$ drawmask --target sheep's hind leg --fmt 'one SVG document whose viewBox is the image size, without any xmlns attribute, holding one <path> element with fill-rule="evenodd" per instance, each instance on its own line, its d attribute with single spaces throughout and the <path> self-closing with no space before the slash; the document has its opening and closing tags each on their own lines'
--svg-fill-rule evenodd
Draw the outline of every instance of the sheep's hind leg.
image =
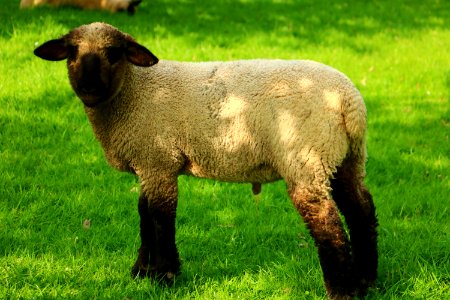
<svg viewBox="0 0 450 300">
<path fill-rule="evenodd" d="M 176 203 L 176 193 L 174 197 L 164 198 L 159 197 L 155 199 L 149 198 L 142 194 L 139 200 L 140 228 L 141 242 L 141 246 L 138 253 L 138 257 L 132 269 L 132 276 L 151 277 L 169 283 L 173 282 L 174 276 L 180 271 L 180 264 L 179 257 L 175 242 L 175 225 Z"/>
<path fill-rule="evenodd" d="M 377 233 L 376 229 L 378 224 L 375 212 L 375 207 L 371 195 L 363 183 L 361 178 L 357 178 L 351 171 L 356 169 L 350 169 L 345 167 L 339 169 L 331 183 L 332 189 L 332 194 L 339 208 L 344 216 L 349 229 L 351 243 L 354 262 L 354 268 L 356 273 L 356 277 L 359 281 L 359 295 L 364 296 L 369 286 L 373 285 L 376 279 L 377 275 L 378 255 L 377 250 Z"/>
<path fill-rule="evenodd" d="M 295 206 L 302 216 L 313 238 L 318 249 L 320 263 L 323 273 L 326 291 L 330 299 L 350 299 L 354 296 L 355 288 L 352 272 L 352 265 L 349 242 L 340 219 L 337 207 L 326 191 L 318 191 L 304 185 L 289 185 L 289 194 Z"/>
</svg>

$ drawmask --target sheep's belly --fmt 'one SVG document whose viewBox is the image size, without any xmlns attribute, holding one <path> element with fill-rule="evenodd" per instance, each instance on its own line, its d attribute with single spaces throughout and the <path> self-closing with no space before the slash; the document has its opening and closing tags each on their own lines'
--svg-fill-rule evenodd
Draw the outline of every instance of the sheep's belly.
<svg viewBox="0 0 450 300">
<path fill-rule="evenodd" d="M 263 183 L 272 182 L 281 179 L 281 177 L 276 170 L 266 164 L 262 164 L 251 166 L 241 166 L 235 165 L 223 166 L 204 164 L 200 164 L 193 161 L 188 161 L 183 170 L 184 174 L 202 178 L 207 178 L 230 182 L 258 182 Z"/>
</svg>

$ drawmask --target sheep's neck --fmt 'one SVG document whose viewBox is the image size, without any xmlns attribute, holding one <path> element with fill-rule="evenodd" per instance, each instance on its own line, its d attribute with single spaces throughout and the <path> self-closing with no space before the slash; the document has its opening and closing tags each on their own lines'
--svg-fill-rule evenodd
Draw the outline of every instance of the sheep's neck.
<svg viewBox="0 0 450 300">
<path fill-rule="evenodd" d="M 132 106 L 124 105 L 118 105 L 123 102 L 120 92 L 116 97 L 94 108 L 85 107 L 85 111 L 92 126 L 95 135 L 97 139 L 101 144 L 108 162 L 114 167 L 123 171 L 130 171 L 130 154 L 125 151 L 130 143 L 129 139 L 131 128 L 134 122 L 129 122 L 129 116 L 132 115 Z"/>
</svg>

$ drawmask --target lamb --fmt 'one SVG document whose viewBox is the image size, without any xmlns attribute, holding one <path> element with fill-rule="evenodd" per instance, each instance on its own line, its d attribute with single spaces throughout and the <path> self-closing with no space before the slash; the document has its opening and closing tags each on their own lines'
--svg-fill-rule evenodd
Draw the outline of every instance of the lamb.
<svg viewBox="0 0 450 300">
<path fill-rule="evenodd" d="M 23 8 L 31 7 L 40 5 L 63 6 L 72 6 L 87 9 L 96 9 L 107 10 L 113 12 L 124 11 L 128 11 L 129 14 L 134 14 L 137 6 L 139 5 L 142 0 L 21 0 L 20 7 Z"/>
<path fill-rule="evenodd" d="M 180 270 L 180 261 L 175 241 L 175 221 L 178 196 L 177 177 L 182 174 L 231 182 L 252 183 L 254 192 L 259 194 L 260 184 L 284 179 L 292 202 L 304 220 L 317 246 L 327 294 L 330 299 L 348 299 L 366 294 L 367 290 L 376 280 L 378 259 L 377 248 L 377 219 L 371 195 L 364 184 L 366 153 L 366 108 L 359 92 L 346 76 L 331 67 L 312 61 L 258 60 L 245 60 L 228 62 L 182 62 L 161 60 L 127 34 L 108 24 L 92 23 L 74 29 L 60 38 L 48 41 L 34 50 L 35 55 L 46 60 L 57 61 L 66 59 L 71 87 L 81 100 L 96 137 L 101 144 L 108 162 L 116 169 L 136 174 L 140 181 L 141 191 L 139 199 L 140 230 L 141 244 L 136 262 L 132 268 L 132 276 L 149 277 L 171 283 Z M 343 215 L 350 231 L 347 236 L 340 218 L 339 210 Z"/>
</svg>

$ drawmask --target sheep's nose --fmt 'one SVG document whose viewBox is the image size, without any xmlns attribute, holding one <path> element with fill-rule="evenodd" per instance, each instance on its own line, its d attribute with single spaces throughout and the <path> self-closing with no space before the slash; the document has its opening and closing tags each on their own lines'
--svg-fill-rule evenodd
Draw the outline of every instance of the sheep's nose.
<svg viewBox="0 0 450 300">
<path fill-rule="evenodd" d="M 95 93 L 98 89 L 98 88 L 90 84 L 81 83 L 78 85 L 78 89 L 82 92 L 88 94 L 95 94 Z"/>
<path fill-rule="evenodd" d="M 81 63 L 81 76 L 79 79 L 77 88 L 81 92 L 87 94 L 95 94 L 103 89 L 103 86 L 101 78 L 100 79 L 101 63 L 100 58 L 96 55 L 92 54 L 88 54 L 82 58 Z"/>
</svg>

